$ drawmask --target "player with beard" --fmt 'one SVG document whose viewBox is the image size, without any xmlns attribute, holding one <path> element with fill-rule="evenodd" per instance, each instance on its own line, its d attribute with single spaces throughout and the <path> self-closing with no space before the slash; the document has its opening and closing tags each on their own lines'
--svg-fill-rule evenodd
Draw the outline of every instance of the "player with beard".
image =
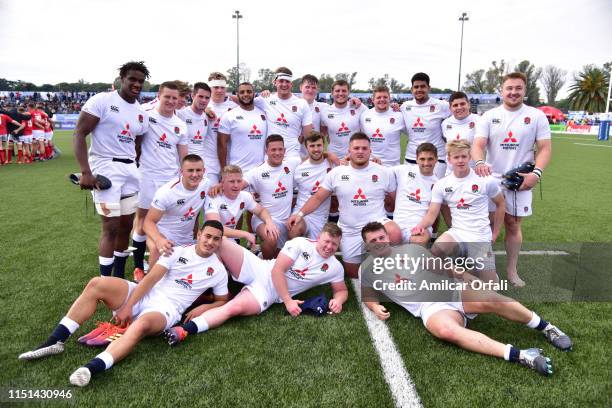
<svg viewBox="0 0 612 408">
<path fill-rule="evenodd" d="M 94 189 L 93 194 L 97 212 L 101 215 L 102 227 L 99 243 L 99 262 L 101 275 L 108 276 L 113 272 L 114 254 L 121 254 L 118 264 L 116 276 L 123 276 L 123 271 L 119 262 L 125 262 L 124 254 L 129 242 L 129 234 L 133 225 L 133 215 L 137 208 L 139 185 L 139 174 L 136 165 L 136 142 L 147 128 L 148 121 L 137 100 L 145 80 L 150 74 L 143 62 L 128 62 L 120 68 L 121 87 L 119 91 L 96 94 L 85 103 L 79 116 L 74 133 L 74 152 L 82 174 L 80 184 L 82 189 Z M 103 191 L 96 189 L 97 185 L 96 175 L 105 175 L 112 183 L 112 188 Z M 88 161 L 86 136 L 91 133 L 92 138 Z"/>
<path fill-rule="evenodd" d="M 302 207 L 310 197 L 316 193 L 328 172 L 330 172 L 333 166 L 332 162 L 324 157 L 324 140 L 322 135 L 317 132 L 313 132 L 305 139 L 305 144 L 308 154 L 308 158 L 302 163 L 297 166 L 294 173 L 294 185 L 298 192 L 295 208 L 298 209 Z M 331 198 L 327 198 L 314 212 L 300 219 L 289 231 L 289 238 L 293 238 L 301 236 L 305 236 L 311 239 L 316 239 L 319 235 L 321 229 L 328 219 L 330 207 Z"/>
<path fill-rule="evenodd" d="M 304 138 L 309 135 L 312 130 L 312 114 L 308 103 L 292 94 L 292 71 L 285 67 L 279 67 L 276 71 L 274 83 L 277 91 L 268 98 L 259 97 L 255 98 L 255 105 L 264 111 L 268 122 L 268 135 L 277 134 L 283 137 L 285 145 L 285 158 L 292 163 L 292 168 L 301 162 L 300 151 L 300 146 Z"/>
<path fill-rule="evenodd" d="M 343 261 L 346 274 L 352 278 L 356 278 L 362 254 L 361 228 L 370 221 L 381 220 L 393 238 L 394 243 L 401 243 L 401 231 L 398 225 L 385 217 L 384 198 L 386 194 L 395 191 L 396 187 L 394 175 L 385 167 L 370 161 L 371 150 L 369 138 L 363 133 L 358 132 L 351 136 L 349 144 L 349 153 L 350 165 L 336 167 L 327 174 L 316 193 L 293 215 L 289 219 L 287 225 L 290 230 L 303 218 L 317 209 L 334 193 L 338 198 L 340 212 L 339 225 L 343 232 L 341 247 Z"/>
<path fill-rule="evenodd" d="M 330 283 L 333 291 L 333 298 L 328 302 L 329 311 L 334 314 L 341 313 L 348 296 L 348 290 L 345 284 L 342 266 L 334 255 L 339 245 L 342 232 L 336 224 L 327 223 L 323 228 L 318 240 L 314 241 L 301 237 L 292 239 L 285 244 L 276 260 L 262 260 L 230 239 L 224 239 L 218 253 L 233 279 L 246 285 L 241 292 L 223 307 L 204 311 L 197 308 L 191 311 L 185 323 L 165 331 L 164 335 L 171 346 L 177 345 L 189 335 L 200 333 L 218 327 L 231 318 L 237 316 L 250 316 L 262 313 L 274 304 L 283 302 L 287 311 L 294 317 L 300 314 L 303 301 L 292 298 L 313 287 Z"/>
<path fill-rule="evenodd" d="M 188 140 L 189 140 L 188 149 L 189 154 L 195 154 L 204 159 L 206 152 L 204 141 L 208 137 L 209 119 L 205 112 L 211 97 L 211 89 L 206 83 L 198 82 L 193 85 L 192 100 L 192 104 L 189 106 L 177 111 L 177 116 L 186 123 Z M 214 184 L 218 183 L 218 179 L 214 179 L 214 174 L 210 175 L 207 171 L 207 178 Z"/>
<path fill-rule="evenodd" d="M 479 116 L 470 112 L 470 103 L 466 94 L 460 91 L 452 93 L 449 99 L 450 108 L 452 115 L 442 122 L 442 130 L 444 138 L 448 141 L 464 139 L 472 145 L 476 128 L 476 124 L 480 118 Z M 447 163 L 447 175 L 452 171 L 452 166 Z M 470 160 L 470 167 L 474 167 L 474 162 Z"/>
<path fill-rule="evenodd" d="M 222 193 L 213 197 L 209 197 L 206 209 L 206 220 L 219 220 L 224 226 L 224 233 L 227 238 L 245 239 L 252 250 L 256 244 L 256 237 L 253 233 L 236 228 L 245 210 L 259 217 L 264 223 L 264 232 L 266 236 L 278 237 L 279 232 L 268 210 L 257 203 L 249 192 L 242 190 L 245 184 L 241 168 L 235 165 L 229 165 L 224 167 L 221 183 Z"/>
<path fill-rule="evenodd" d="M 505 246 L 508 260 L 506 268 L 508 279 L 517 287 L 525 286 L 525 282 L 519 277 L 517 269 L 519 252 L 522 244 L 522 235 L 521 226 L 522 220 L 532 214 L 532 190 L 539 181 L 552 156 L 551 132 L 545 115 L 539 110 L 524 104 L 523 99 L 526 93 L 526 78 L 524 74 L 516 72 L 505 76 L 502 81 L 502 105 L 485 113 L 476 125 L 473 149 L 473 157 L 476 173 L 480 176 L 492 175 L 499 180 L 504 173 L 528 161 L 535 162 L 535 168 L 532 173 L 522 174 L 524 180 L 518 192 L 503 189 L 506 211 L 504 220 L 505 230 Z M 534 144 L 538 149 L 534 154 Z"/>
<path fill-rule="evenodd" d="M 133 239 L 135 268 L 134 273 L 134 280 L 139 281 L 144 277 L 144 255 L 147 237 L 144 232 L 143 226 L 146 215 L 156 192 L 159 188 L 173 179 L 179 174 L 179 164 L 188 153 L 187 125 L 176 116 L 175 112 L 179 98 L 179 88 L 173 80 L 172 82 L 165 82 L 160 85 L 158 96 L 159 102 L 154 110 L 149 111 L 149 126 L 142 139 L 139 171 L 141 172 L 139 199 L 137 213 L 137 221 L 134 226 Z"/>
<path fill-rule="evenodd" d="M 401 106 L 400 110 L 404 118 L 408 134 L 408 142 L 405 155 L 405 162 L 408 163 L 416 164 L 416 149 L 418 145 L 424 142 L 429 142 L 435 145 L 438 151 L 438 164 L 435 169 L 434 172 L 438 178 L 444 177 L 446 170 L 446 164 L 445 159 L 446 155 L 445 142 L 443 138 L 441 125 L 442 121 L 451 115 L 448 103 L 445 101 L 432 98 L 428 95 L 431 89 L 429 76 L 424 73 L 416 73 L 411 80 L 412 86 L 411 91 L 415 99 L 404 102 Z"/>
<path fill-rule="evenodd" d="M 254 106 L 254 92 L 253 87 L 250 83 L 246 82 L 239 85 L 238 90 L 238 100 L 239 106 L 226 113 L 222 116 L 217 135 L 217 146 L 218 160 L 223 169 L 228 164 L 239 166 L 245 174 L 251 169 L 264 163 L 265 139 L 267 132 L 267 124 L 264 112 Z"/>
</svg>

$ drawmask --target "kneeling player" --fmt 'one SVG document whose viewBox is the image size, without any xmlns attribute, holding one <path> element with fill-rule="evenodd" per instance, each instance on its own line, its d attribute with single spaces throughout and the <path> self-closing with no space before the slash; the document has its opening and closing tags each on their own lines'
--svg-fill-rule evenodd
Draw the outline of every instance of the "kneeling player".
<svg viewBox="0 0 612 408">
<path fill-rule="evenodd" d="M 333 297 L 329 303 L 329 310 L 333 313 L 340 313 L 348 297 L 348 291 L 344 282 L 344 272 L 341 264 L 334 256 L 340 243 L 342 232 L 338 226 L 330 223 L 325 224 L 317 241 L 313 241 L 302 237 L 295 238 L 287 242 L 275 260 L 263 260 L 229 239 L 224 239 L 218 254 L 235 280 L 247 285 L 238 295 L 225 305 L 205 312 L 195 309 L 190 313 L 196 318 L 180 326 L 175 326 L 164 333 L 170 345 L 176 345 L 188 335 L 206 331 L 219 326 L 232 317 L 256 315 L 266 310 L 275 303 L 283 302 L 288 312 L 293 316 L 299 315 L 301 311 L 300 305 L 302 301 L 293 299 L 294 296 L 315 286 L 330 283 L 333 291 Z"/>
<path fill-rule="evenodd" d="M 228 300 L 227 279 L 227 272 L 215 253 L 221 242 L 224 227 L 217 221 L 207 221 L 199 233 L 197 244 L 187 247 L 176 247 L 171 257 L 162 257 L 140 284 L 113 277 L 97 277 L 92 279 L 50 336 L 47 341 L 34 350 L 21 354 L 18 359 L 31 360 L 64 352 L 64 343 L 79 327 L 95 313 L 97 304 L 100 300 L 113 311 L 116 322 L 123 327 L 130 324 L 123 336 L 113 342 L 101 353 L 84 366 L 77 369 L 70 377 L 70 381 L 73 385 L 86 386 L 90 381 L 92 375 L 108 369 L 116 362 L 126 357 L 143 337 L 157 334 L 178 322 L 185 309 L 207 289 L 212 288 L 215 295 L 215 307 L 224 303 Z"/>
<path fill-rule="evenodd" d="M 474 259 L 482 257 L 485 261 L 478 277 L 487 281 L 498 281 L 495 269 L 495 263 L 491 245 L 497 239 L 504 217 L 505 208 L 503 195 L 497 181 L 493 177 L 483 178 L 478 176 L 469 166 L 470 156 L 470 144 L 464 140 L 453 140 L 447 144 L 448 159 L 453 168 L 453 172 L 436 183 L 432 191 L 431 203 L 426 215 L 413 230 L 414 233 L 419 233 L 430 227 L 437 218 L 442 204 L 448 204 L 450 209 L 453 222 L 452 227 L 441 235 L 435 242 L 432 248 L 432 253 L 437 256 L 456 254 L 462 256 L 468 256 Z M 497 205 L 492 230 L 491 230 L 488 212 L 489 199 Z"/>
<path fill-rule="evenodd" d="M 439 339 L 455 344 L 464 349 L 520 363 L 545 375 L 552 375 L 552 364 L 549 358 L 544 357 L 542 349 L 532 348 L 521 350 L 509 344 L 505 345 L 479 332 L 466 328 L 467 318 L 472 319 L 482 313 L 493 313 L 508 320 L 525 324 L 530 328 L 541 331 L 552 345 L 561 350 L 566 351 L 572 348 L 572 340 L 555 326 L 547 322 L 515 300 L 489 290 L 476 290 L 469 288 L 460 291 L 457 301 L 439 302 L 411 302 L 415 295 L 415 290 L 380 290 L 386 297 L 406 309 L 416 317 L 420 317 L 428 331 Z M 376 257 L 396 257 L 391 247 L 389 237 L 382 224 L 375 222 L 366 225 L 362 230 L 362 238 Z M 364 300 L 368 308 L 381 320 L 387 320 L 391 315 L 379 302 L 367 295 L 375 289 L 374 279 L 379 279 L 382 275 L 374 275 L 374 268 L 368 268 L 365 260 L 361 270 L 361 279 L 362 287 L 368 298 Z M 415 245 L 404 246 L 412 259 L 432 256 L 425 248 Z M 415 282 L 429 272 L 421 267 L 406 278 L 391 275 L 390 280 L 396 284 L 399 280 L 408 280 Z M 463 280 L 467 281 L 474 278 L 465 272 Z M 383 287 L 390 288 L 391 284 Z"/>
</svg>

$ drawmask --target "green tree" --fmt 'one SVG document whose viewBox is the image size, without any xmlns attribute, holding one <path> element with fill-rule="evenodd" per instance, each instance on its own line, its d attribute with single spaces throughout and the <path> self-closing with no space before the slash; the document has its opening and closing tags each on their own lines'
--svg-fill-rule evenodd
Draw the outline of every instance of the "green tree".
<svg viewBox="0 0 612 408">
<path fill-rule="evenodd" d="M 344 72 L 346 73 L 337 73 L 335 76 L 335 80 L 339 80 L 342 79 L 346 80 L 349 84 L 349 88 L 352 89 L 356 81 L 357 72 L 348 73 Z"/>
<path fill-rule="evenodd" d="M 268 90 L 272 91 L 274 88 L 274 82 L 275 72 L 270 69 L 265 68 L 258 70 L 258 77 L 254 82 L 253 80 L 253 85 L 256 91 Z"/>
<path fill-rule="evenodd" d="M 319 76 L 319 91 L 322 92 L 331 92 L 331 87 L 334 81 L 334 79 L 331 75 L 323 73 Z"/>
<path fill-rule="evenodd" d="M 606 102 L 608 86 L 608 82 L 610 79 L 610 74 L 603 69 L 591 64 L 583 67 L 582 71 L 575 75 L 573 79 L 574 83 L 569 88 L 570 93 L 568 97 L 571 109 L 592 112 L 604 112 L 606 107 Z"/>
<path fill-rule="evenodd" d="M 488 93 L 488 85 L 486 80 L 484 77 L 485 71 L 484 69 L 480 69 L 467 74 L 466 75 L 466 81 L 463 86 L 463 91 L 467 93 Z"/>
<path fill-rule="evenodd" d="M 559 91 L 565 83 L 565 79 L 568 72 L 552 65 L 547 65 L 544 69 L 542 75 L 541 81 L 547 98 L 547 104 L 553 106 L 554 106 L 557 95 Z"/>
<path fill-rule="evenodd" d="M 502 59 L 498 62 L 492 60 L 492 66 L 486 72 L 486 82 L 485 93 L 501 93 L 501 85 L 503 76 L 508 72 L 508 64 Z"/>
<path fill-rule="evenodd" d="M 514 69 L 514 71 L 524 73 L 527 79 L 526 90 L 526 104 L 531 106 L 535 106 L 539 105 L 539 92 L 540 90 L 537 84 L 542 74 L 542 68 L 537 68 L 527 60 L 522 60 Z"/>
</svg>

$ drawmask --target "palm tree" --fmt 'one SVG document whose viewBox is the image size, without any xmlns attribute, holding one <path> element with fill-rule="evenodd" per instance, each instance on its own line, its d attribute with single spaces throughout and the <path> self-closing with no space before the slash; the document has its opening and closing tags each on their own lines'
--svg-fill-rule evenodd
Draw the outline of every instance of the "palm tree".
<svg viewBox="0 0 612 408">
<path fill-rule="evenodd" d="M 586 65 L 580 73 L 574 77 L 574 84 L 569 88 L 570 92 L 568 97 L 571 109 L 592 112 L 604 112 L 606 106 L 607 90 L 608 89 L 609 73 L 594 65 Z"/>
</svg>

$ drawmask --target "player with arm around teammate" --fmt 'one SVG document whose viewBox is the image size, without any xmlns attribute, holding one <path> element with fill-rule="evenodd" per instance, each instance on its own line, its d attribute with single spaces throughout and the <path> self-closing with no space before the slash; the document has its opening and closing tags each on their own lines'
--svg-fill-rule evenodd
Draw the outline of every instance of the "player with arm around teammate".
<svg viewBox="0 0 612 408">
<path fill-rule="evenodd" d="M 223 226 L 217 221 L 207 221 L 199 233 L 197 244 L 187 247 L 176 247 L 170 257 L 162 257 L 139 285 L 123 279 L 111 277 L 97 277 L 92 279 L 44 344 L 33 350 L 20 355 L 19 360 L 30 360 L 61 353 L 67 338 L 95 313 L 98 302 L 102 302 L 113 312 L 116 322 L 121 326 L 129 325 L 123 336 L 112 342 L 105 350 L 85 365 L 77 369 L 70 377 L 71 384 L 83 387 L 89 384 L 92 376 L 110 368 L 117 362 L 127 356 L 142 338 L 155 335 L 171 327 L 180 320 L 182 312 L 206 290 L 212 288 L 215 298 L 214 307 L 224 304 L 228 300 L 227 271 L 215 253 L 218 249 L 223 235 Z"/>
<path fill-rule="evenodd" d="M 330 283 L 333 291 L 333 297 L 329 303 L 329 308 L 332 313 L 340 313 L 348 297 L 348 291 L 344 281 L 343 265 L 334 257 L 340 243 L 341 230 L 336 224 L 326 223 L 316 242 L 302 237 L 294 238 L 286 243 L 276 260 L 262 260 L 243 247 L 228 239 L 224 239 L 219 252 L 220 257 L 234 279 L 246 285 L 238 295 L 221 307 L 206 311 L 200 315 L 192 311 L 191 315 L 193 319 L 180 326 L 175 326 L 164 333 L 170 345 L 175 345 L 184 340 L 187 335 L 203 332 L 219 326 L 232 317 L 257 315 L 263 312 L 275 303 L 284 303 L 287 310 L 293 317 L 302 313 L 299 305 L 303 302 L 293 297 L 315 286 Z"/>
</svg>

